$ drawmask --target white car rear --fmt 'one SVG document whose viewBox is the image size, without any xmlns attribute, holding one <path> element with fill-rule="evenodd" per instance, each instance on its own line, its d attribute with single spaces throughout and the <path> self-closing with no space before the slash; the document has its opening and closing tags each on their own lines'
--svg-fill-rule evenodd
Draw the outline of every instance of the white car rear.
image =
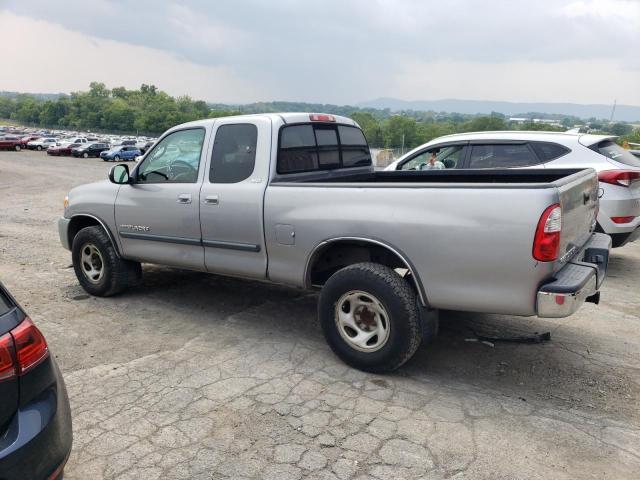
<svg viewBox="0 0 640 480">
<path fill-rule="evenodd" d="M 450 135 L 435 139 L 409 152 L 390 165 L 384 170 L 421 170 L 441 167 L 448 168 L 477 169 L 494 168 L 592 168 L 597 171 L 600 182 L 600 211 L 597 218 L 599 230 L 611 235 L 614 247 L 619 247 L 640 237 L 640 159 L 616 144 L 613 136 L 567 133 L 506 131 L 502 132 L 481 132 Z M 430 161 L 431 153 L 437 151 L 437 162 Z"/>
</svg>

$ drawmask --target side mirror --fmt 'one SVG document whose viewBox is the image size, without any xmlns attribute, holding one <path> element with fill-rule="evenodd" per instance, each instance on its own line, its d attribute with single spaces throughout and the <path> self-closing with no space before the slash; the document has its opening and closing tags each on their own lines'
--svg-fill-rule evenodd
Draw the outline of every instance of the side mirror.
<svg viewBox="0 0 640 480">
<path fill-rule="evenodd" d="M 123 184 L 129 184 L 130 180 L 129 167 L 125 164 L 119 164 L 121 165 L 116 165 L 111 168 L 108 176 L 110 181 L 113 183 L 122 185 Z"/>
</svg>

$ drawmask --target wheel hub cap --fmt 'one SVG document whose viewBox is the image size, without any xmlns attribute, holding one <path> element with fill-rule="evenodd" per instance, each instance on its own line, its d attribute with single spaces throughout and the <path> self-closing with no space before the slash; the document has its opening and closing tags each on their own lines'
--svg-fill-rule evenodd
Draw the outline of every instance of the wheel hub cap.
<svg viewBox="0 0 640 480">
<path fill-rule="evenodd" d="M 354 349 L 367 352 L 373 352 L 383 347 L 388 340 L 390 328 L 388 314 L 383 304 L 372 294 L 362 291 L 352 291 L 342 295 L 336 304 L 335 319 L 338 330 L 342 338 Z"/>
</svg>

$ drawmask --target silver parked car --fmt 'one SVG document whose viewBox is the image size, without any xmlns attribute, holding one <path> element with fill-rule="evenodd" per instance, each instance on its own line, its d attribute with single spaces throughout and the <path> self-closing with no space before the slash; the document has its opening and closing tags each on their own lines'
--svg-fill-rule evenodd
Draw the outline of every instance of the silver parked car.
<svg viewBox="0 0 640 480">
<path fill-rule="evenodd" d="M 640 159 L 615 143 L 615 136 L 608 136 L 570 133 L 504 131 L 465 133 L 439 137 L 409 152 L 390 165 L 384 170 L 426 170 L 442 168 L 471 169 L 504 168 L 592 168 L 597 171 L 600 183 L 600 210 L 597 218 L 599 230 L 612 236 L 613 247 L 620 247 L 640 237 Z"/>
</svg>

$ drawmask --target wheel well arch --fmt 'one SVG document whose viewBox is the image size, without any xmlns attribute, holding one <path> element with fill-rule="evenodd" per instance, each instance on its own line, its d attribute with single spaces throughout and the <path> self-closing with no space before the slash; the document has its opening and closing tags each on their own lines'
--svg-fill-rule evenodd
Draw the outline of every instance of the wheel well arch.
<svg viewBox="0 0 640 480">
<path fill-rule="evenodd" d="M 103 221 L 93 215 L 85 214 L 79 214 L 73 216 L 70 220 L 68 228 L 68 234 L 69 246 L 73 247 L 73 241 L 78 232 L 84 228 L 94 226 L 98 226 L 103 228 L 110 240 L 118 256 L 120 256 L 120 252 L 118 246 L 113 237 L 110 231 Z"/>
<path fill-rule="evenodd" d="M 342 268 L 355 263 L 366 262 L 372 262 L 382 264 L 394 269 L 405 269 L 404 276 L 414 288 L 422 305 L 428 307 L 427 298 L 421 280 L 415 268 L 408 258 L 399 250 L 381 241 L 373 239 L 356 237 L 349 237 L 325 240 L 315 247 L 308 258 L 305 270 L 305 287 L 322 286 L 331 275 Z"/>
</svg>

